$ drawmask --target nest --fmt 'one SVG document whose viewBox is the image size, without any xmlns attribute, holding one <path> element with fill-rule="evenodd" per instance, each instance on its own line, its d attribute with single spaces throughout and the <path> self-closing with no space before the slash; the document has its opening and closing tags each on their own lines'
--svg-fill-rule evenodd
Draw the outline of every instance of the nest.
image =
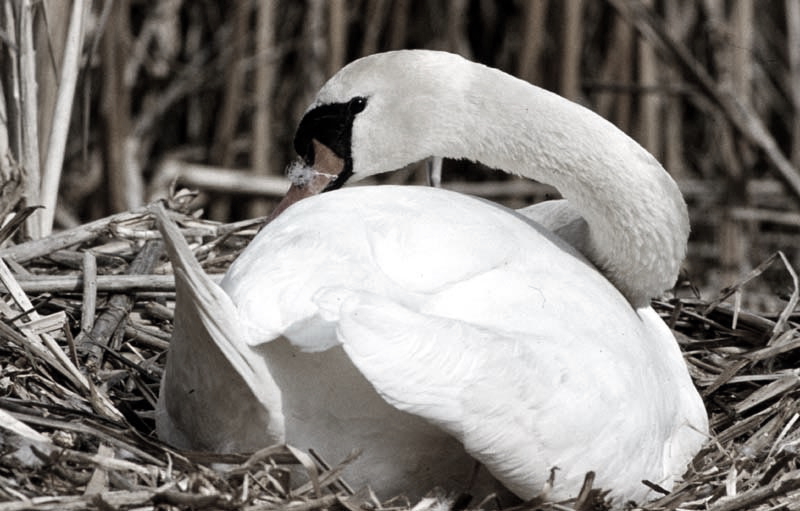
<svg viewBox="0 0 800 511">
<path fill-rule="evenodd" d="M 180 452 L 156 440 L 153 412 L 171 330 L 174 284 L 153 220 L 144 209 L 111 216 L 49 237 L 0 249 L 0 318 L 0 394 L 0 511 L 23 509 L 290 509 L 299 511 L 335 507 L 351 509 L 411 508 L 403 498 L 382 503 L 367 489 L 354 492 L 338 477 L 347 460 L 330 460 L 334 466 L 289 446 L 274 446 L 255 453 L 232 455 Z M 724 511 L 763 509 L 800 509 L 800 469 L 797 464 L 800 381 L 796 354 L 800 341 L 793 313 L 798 300 L 797 277 L 782 255 L 777 254 L 711 303 L 694 297 L 656 301 L 653 306 L 672 327 L 708 408 L 713 434 L 691 465 L 683 482 L 659 500 L 647 503 L 641 509 L 706 509 Z M 171 211 L 207 272 L 221 275 L 258 229 L 259 220 L 225 225 L 203 220 L 188 211 L 180 196 Z M 749 281 L 757 279 L 767 266 L 783 264 L 795 285 L 783 308 L 774 314 L 750 314 L 737 305 Z M 591 489 L 591 475 L 579 500 L 565 503 L 527 502 L 514 509 L 603 509 L 603 489 Z M 497 500 L 478 496 L 470 502 L 458 500 L 455 507 L 496 509 Z M 435 505 L 434 500 L 416 506 Z"/>
</svg>

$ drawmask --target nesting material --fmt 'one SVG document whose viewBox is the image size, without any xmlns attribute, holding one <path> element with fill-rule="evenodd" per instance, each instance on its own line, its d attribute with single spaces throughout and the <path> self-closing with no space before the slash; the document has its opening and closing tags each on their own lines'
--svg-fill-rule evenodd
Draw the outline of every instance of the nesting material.
<svg viewBox="0 0 800 511">
<path fill-rule="evenodd" d="M 110 217 L 36 242 L 0 250 L 0 365 L 0 510 L 113 508 L 128 509 L 324 509 L 341 506 L 352 510 L 385 507 L 407 509 L 417 504 L 400 499 L 379 504 L 367 489 L 349 488 L 337 478 L 342 460 L 317 460 L 309 453 L 279 446 L 240 455 L 214 455 L 179 452 L 160 443 L 154 436 L 153 410 L 170 333 L 174 295 L 170 266 L 163 255 L 153 258 L 145 274 L 131 272 L 132 263 L 148 251 L 158 252 L 159 237 L 150 216 L 142 210 Z M 695 459 L 684 482 L 658 501 L 647 503 L 642 509 L 710 509 L 714 511 L 800 509 L 800 468 L 797 461 L 800 448 L 800 337 L 795 310 L 798 300 L 797 277 L 779 253 L 742 281 L 757 281 L 766 267 L 783 271 L 794 285 L 784 297 L 771 297 L 785 305 L 772 313 L 754 314 L 737 307 L 749 286 L 742 284 L 723 291 L 720 300 L 687 299 L 655 301 L 655 308 L 673 329 L 711 416 L 712 437 Z M 211 274 L 221 275 L 258 229 L 258 221 L 223 225 L 172 212 L 203 266 Z M 543 501 L 522 504 L 520 509 L 602 509 L 602 489 L 592 489 L 590 477 L 579 501 L 551 507 Z M 476 494 L 467 508 L 496 509 L 496 500 Z"/>
</svg>

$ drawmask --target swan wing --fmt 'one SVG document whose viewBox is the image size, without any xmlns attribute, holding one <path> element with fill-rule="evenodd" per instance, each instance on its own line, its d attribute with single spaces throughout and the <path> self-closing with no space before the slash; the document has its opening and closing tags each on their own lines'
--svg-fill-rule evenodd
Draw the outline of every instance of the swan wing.
<svg viewBox="0 0 800 511">
<path fill-rule="evenodd" d="M 462 321 L 419 314 L 374 294 L 326 288 L 315 297 L 327 318 L 337 323 L 336 334 L 349 358 L 373 386 L 382 398 L 398 409 L 422 417 L 459 440 L 468 452 L 483 464 L 511 490 L 523 497 L 531 497 L 531 481 L 542 490 L 548 467 L 542 465 L 538 471 L 529 472 L 525 458 L 540 459 L 539 449 L 533 438 L 539 426 L 531 423 L 545 403 L 534 406 L 518 399 L 520 387 L 532 383 L 529 375 L 508 388 L 506 375 L 520 370 L 524 362 L 509 358 L 502 367 L 493 366 L 498 357 L 491 355 L 498 350 L 510 356 L 519 346 L 501 333 L 472 325 Z M 515 486 L 509 482 L 517 470 L 525 480 L 524 484 Z M 533 373 L 543 386 L 548 376 Z"/>
<path fill-rule="evenodd" d="M 283 441 L 283 422 L 280 391 L 271 376 L 263 357 L 255 356 L 251 347 L 244 342 L 245 337 L 238 320 L 238 311 L 226 293 L 203 271 L 174 222 L 167 215 L 161 204 L 153 207 L 174 271 L 176 280 L 176 303 L 174 327 L 156 412 L 158 433 L 161 438 L 179 447 L 224 452 L 250 450 Z"/>
<path fill-rule="evenodd" d="M 324 287 L 352 287 L 383 295 L 407 304 L 434 303 L 457 311 L 467 307 L 482 307 L 482 316 L 500 321 L 525 321 L 526 314 L 514 319 L 512 310 L 499 304 L 466 303 L 456 292 L 458 286 L 494 268 L 511 268 L 528 276 L 524 282 L 538 281 L 546 288 L 548 281 L 565 286 L 588 279 L 608 292 L 618 294 L 577 251 L 540 226 L 499 205 L 440 189 L 413 187 L 380 186 L 343 189 L 306 199 L 296 204 L 263 229 L 228 270 L 221 284 L 239 309 L 248 344 L 257 345 L 285 335 L 297 346 L 309 351 L 323 351 L 336 344 L 333 323 L 320 318 L 312 294 Z M 615 302 L 625 303 L 620 295 Z M 491 288 L 491 280 L 482 282 Z"/>
<path fill-rule="evenodd" d="M 589 469 L 598 472 L 597 482 L 629 496 L 644 497 L 649 490 L 638 482 L 644 478 L 661 479 L 661 474 L 645 467 L 659 464 L 660 447 L 649 454 L 646 442 L 640 446 L 645 461 L 625 459 L 610 467 L 608 452 L 637 450 L 636 442 L 649 435 L 646 417 L 630 417 L 623 412 L 630 402 L 628 377 L 623 375 L 616 385 L 596 380 L 603 377 L 602 371 L 579 372 L 581 363 L 574 360 L 588 355 L 566 351 L 549 339 L 522 332 L 510 332 L 474 325 L 466 321 L 418 313 L 375 294 L 330 288 L 317 293 L 316 300 L 328 320 L 337 322 L 336 335 L 353 363 L 388 403 L 403 411 L 425 418 L 460 441 L 468 451 L 510 490 L 526 499 L 544 492 L 552 469 L 557 469 L 554 490 L 559 495 L 577 491 Z M 601 350 L 590 355 L 595 363 L 609 367 L 614 357 L 605 357 Z M 641 439 L 630 430 L 640 430 Z"/>
<path fill-rule="evenodd" d="M 589 259 L 593 259 L 594 255 L 591 251 L 590 236 L 587 222 L 580 214 L 578 210 L 565 199 L 551 200 L 542 202 L 516 210 L 517 213 L 542 226 L 562 239 Z"/>
</svg>

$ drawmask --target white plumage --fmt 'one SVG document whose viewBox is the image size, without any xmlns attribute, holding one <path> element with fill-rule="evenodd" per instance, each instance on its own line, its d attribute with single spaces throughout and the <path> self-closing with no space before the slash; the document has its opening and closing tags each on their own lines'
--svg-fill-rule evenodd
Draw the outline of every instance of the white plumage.
<svg viewBox="0 0 800 511">
<path fill-rule="evenodd" d="M 618 503 L 652 497 L 642 478 L 669 488 L 704 441 L 708 419 L 671 332 L 646 302 L 673 283 L 685 252 L 688 227 L 686 208 L 674 182 L 649 154 L 613 126 L 582 107 L 498 71 L 440 52 L 408 51 L 370 56 L 346 67 L 326 84 L 312 107 L 344 103 L 354 97 L 366 98 L 366 107 L 351 117 L 350 154 L 339 154 L 351 167 L 353 179 L 394 169 L 429 156 L 464 157 L 556 185 L 568 201 L 515 212 L 489 202 L 438 189 L 410 187 L 364 187 L 334 191 L 299 201 L 266 226 L 228 271 L 220 291 L 177 243 L 175 231 L 168 236 L 178 284 L 175 332 L 159 402 L 159 435 L 181 447 L 244 451 L 279 441 L 316 449 L 330 459 L 342 458 L 354 447 L 365 451 L 347 475 L 352 485 L 370 482 L 385 496 L 400 491 L 420 492 L 438 484 L 455 488 L 470 475 L 469 453 L 515 494 L 528 499 L 542 491 L 553 467 L 558 467 L 550 498 L 575 497 L 587 471 L 596 471 L 596 485 L 610 490 Z"/>
</svg>

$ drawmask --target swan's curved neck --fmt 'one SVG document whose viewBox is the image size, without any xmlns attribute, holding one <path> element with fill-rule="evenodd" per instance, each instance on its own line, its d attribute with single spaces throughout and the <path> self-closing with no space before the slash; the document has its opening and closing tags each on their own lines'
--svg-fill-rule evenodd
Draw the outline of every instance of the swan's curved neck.
<svg viewBox="0 0 800 511">
<path fill-rule="evenodd" d="M 499 71 L 480 65 L 470 64 L 468 78 L 460 83 L 457 93 L 451 94 L 439 104 L 441 117 L 451 116 L 448 128 L 458 134 L 439 141 L 434 137 L 426 137 L 432 155 L 475 160 L 490 166 L 553 185 L 578 209 L 589 225 L 588 256 L 635 306 L 642 305 L 674 284 L 685 255 L 689 228 L 687 208 L 677 185 L 653 156 L 611 123 L 577 104 Z"/>
</svg>

